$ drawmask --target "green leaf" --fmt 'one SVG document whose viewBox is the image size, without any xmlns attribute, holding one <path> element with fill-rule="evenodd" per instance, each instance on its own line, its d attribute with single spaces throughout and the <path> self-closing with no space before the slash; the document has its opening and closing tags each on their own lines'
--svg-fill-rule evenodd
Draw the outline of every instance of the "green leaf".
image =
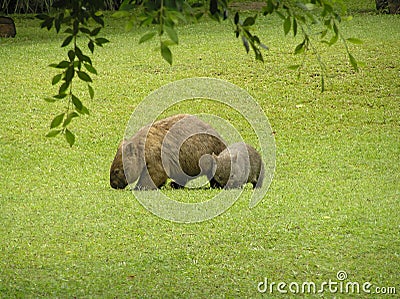
<svg viewBox="0 0 400 299">
<path fill-rule="evenodd" d="M 346 40 L 354 44 L 363 44 L 363 41 L 359 39 L 355 38 L 349 38 Z"/>
<path fill-rule="evenodd" d="M 56 99 L 52 98 L 48 98 L 48 97 L 44 99 L 46 102 L 52 103 L 56 102 Z"/>
<path fill-rule="evenodd" d="M 172 41 L 176 44 L 178 44 L 179 43 L 178 36 L 176 32 L 172 27 L 166 26 L 165 25 L 165 30 Z"/>
<path fill-rule="evenodd" d="M 104 44 L 109 42 L 109 40 L 105 38 L 97 38 L 96 37 L 95 42 L 98 46 L 102 47 L 103 45 Z"/>
<path fill-rule="evenodd" d="M 62 47 L 64 47 L 70 44 L 73 38 L 73 35 L 71 35 L 67 37 L 63 42 L 61 46 Z"/>
<path fill-rule="evenodd" d="M 68 83 L 70 83 L 72 80 L 74 76 L 75 72 L 74 68 L 75 67 L 71 66 L 66 70 L 65 81 Z"/>
<path fill-rule="evenodd" d="M 299 69 L 301 65 L 292 65 L 288 67 L 290 70 L 298 70 Z"/>
<path fill-rule="evenodd" d="M 140 21 L 139 26 L 146 26 L 152 24 L 155 20 L 155 18 L 151 16 L 149 16 L 145 18 Z"/>
<path fill-rule="evenodd" d="M 283 26 L 284 28 L 284 32 L 286 36 L 289 32 L 291 27 L 291 19 L 289 15 L 285 20 Z"/>
<path fill-rule="evenodd" d="M 338 35 L 336 34 L 333 36 L 332 37 L 328 44 L 331 46 L 331 45 L 335 44 L 338 40 Z"/>
<path fill-rule="evenodd" d="M 160 46 L 161 52 L 161 54 L 164 59 L 171 65 L 172 65 L 172 53 L 167 45 L 166 46 L 164 42 L 161 42 L 161 48 Z"/>
<path fill-rule="evenodd" d="M 71 147 L 72 147 L 75 142 L 75 137 L 73 133 L 67 129 L 65 131 L 65 136 L 67 141 Z"/>
<path fill-rule="evenodd" d="M 356 60 L 352 54 L 350 53 L 348 53 L 350 62 L 354 70 L 358 72 L 359 71 L 358 64 Z"/>
<path fill-rule="evenodd" d="M 82 27 L 80 27 L 79 30 L 83 33 L 89 35 L 91 34 L 91 32 L 88 28 Z"/>
<path fill-rule="evenodd" d="M 64 32 L 64 33 L 71 34 L 73 35 L 74 33 L 72 29 L 71 28 L 67 28 Z"/>
<path fill-rule="evenodd" d="M 94 46 L 95 48 L 94 43 L 91 39 L 88 43 L 88 47 L 92 54 L 94 53 Z"/>
<path fill-rule="evenodd" d="M 103 27 L 104 27 L 104 21 L 102 17 L 103 16 L 99 16 L 95 14 L 92 14 L 91 16 L 94 21 L 99 24 Z"/>
<path fill-rule="evenodd" d="M 69 67 L 70 63 L 69 61 L 64 61 L 66 60 L 62 61 L 58 64 L 51 64 L 48 66 L 61 69 L 65 69 Z"/>
<path fill-rule="evenodd" d="M 90 58 L 90 57 L 87 56 L 83 54 L 83 53 L 80 49 L 80 48 L 76 46 L 75 49 L 76 56 L 77 56 L 80 62 L 85 61 L 89 63 L 90 64 L 92 64 L 92 62 Z"/>
<path fill-rule="evenodd" d="M 66 93 L 63 93 L 55 95 L 54 94 L 53 98 L 58 99 L 62 99 L 66 97 L 68 95 Z"/>
<path fill-rule="evenodd" d="M 130 13 L 127 11 L 122 11 L 120 10 L 118 11 L 113 14 L 112 13 L 112 17 L 117 18 L 121 18 L 130 16 Z"/>
<path fill-rule="evenodd" d="M 59 75 L 55 75 L 52 80 L 52 85 L 54 85 L 58 83 L 61 79 L 62 78 L 62 74 L 57 74 Z"/>
<path fill-rule="evenodd" d="M 132 30 L 135 24 L 133 20 L 128 20 L 125 24 L 125 31 L 128 32 Z"/>
<path fill-rule="evenodd" d="M 85 63 L 84 66 L 90 73 L 97 75 L 97 71 L 92 65 L 88 64 Z"/>
<path fill-rule="evenodd" d="M 72 119 L 79 116 L 80 115 L 75 112 L 70 112 L 72 113 L 69 113 L 65 120 L 63 124 L 63 127 L 65 127 L 70 123 Z"/>
<path fill-rule="evenodd" d="M 335 35 L 338 35 L 339 30 L 335 22 L 333 24 L 333 28 Z"/>
<path fill-rule="evenodd" d="M 236 26 L 239 22 L 239 14 L 240 13 L 236 12 L 234 18 L 234 23 Z"/>
<path fill-rule="evenodd" d="M 255 24 L 255 18 L 253 17 L 247 17 L 243 23 L 243 26 L 251 26 Z"/>
<path fill-rule="evenodd" d="M 100 31 L 102 27 L 96 27 L 98 28 L 93 29 L 90 34 L 90 36 L 96 36 Z"/>
<path fill-rule="evenodd" d="M 265 15 L 270 14 L 274 11 L 275 7 L 275 6 L 272 1 L 273 0 L 268 0 L 267 5 L 264 9 L 263 15 L 264 14 Z"/>
<path fill-rule="evenodd" d="M 149 40 L 153 38 L 156 34 L 156 32 L 149 32 L 145 34 L 140 38 L 139 43 L 140 44 Z"/>
<path fill-rule="evenodd" d="M 74 95 L 72 93 L 72 102 L 76 108 L 77 110 L 81 110 L 83 106 L 82 102 Z"/>
<path fill-rule="evenodd" d="M 62 114 L 56 116 L 52 121 L 50 125 L 50 127 L 51 129 L 59 126 L 62 122 L 64 118 L 65 114 L 66 113 L 62 113 Z"/>
<path fill-rule="evenodd" d="M 56 30 L 56 31 L 58 34 L 61 28 L 61 23 L 63 22 L 64 18 L 64 13 L 60 13 L 58 17 L 58 18 L 55 19 L 54 23 Z"/>
<path fill-rule="evenodd" d="M 92 82 L 92 80 L 90 76 L 86 73 L 82 71 L 77 71 L 78 77 L 82 80 L 86 82 Z"/>
<path fill-rule="evenodd" d="M 88 86 L 90 97 L 92 100 L 94 97 L 94 90 L 91 86 L 91 85 L 88 84 Z"/>
<path fill-rule="evenodd" d="M 41 20 L 45 20 L 49 18 L 49 16 L 45 14 L 39 14 L 34 17 Z"/>
<path fill-rule="evenodd" d="M 58 135 L 62 130 L 53 130 L 49 132 L 46 136 L 47 137 L 54 137 Z"/>
<path fill-rule="evenodd" d="M 296 55 L 299 54 L 303 53 L 305 50 L 305 41 L 303 41 L 303 42 L 297 45 L 294 52 Z"/>
<path fill-rule="evenodd" d="M 310 11 L 314 9 L 315 8 L 315 4 L 309 3 L 307 3 L 304 5 L 306 9 Z"/>
<path fill-rule="evenodd" d="M 91 58 L 90 57 L 86 55 L 81 55 L 83 56 L 79 57 L 80 62 L 81 61 L 85 61 L 89 63 L 90 64 L 92 64 Z"/>
<path fill-rule="evenodd" d="M 295 37 L 297 34 L 297 29 L 298 27 L 296 18 L 294 18 L 293 21 L 293 36 Z"/>
<path fill-rule="evenodd" d="M 89 110 L 84 106 L 83 105 L 81 110 L 78 110 L 77 108 L 77 112 L 83 115 L 85 115 L 83 114 L 89 115 Z"/>
<path fill-rule="evenodd" d="M 73 50 L 69 50 L 68 52 L 68 56 L 70 60 L 70 62 L 73 62 L 75 58 L 75 52 Z"/>
<path fill-rule="evenodd" d="M 59 91 L 60 96 L 61 94 L 65 94 L 66 91 L 70 83 L 70 80 L 69 82 L 65 82 L 60 86 Z"/>
</svg>

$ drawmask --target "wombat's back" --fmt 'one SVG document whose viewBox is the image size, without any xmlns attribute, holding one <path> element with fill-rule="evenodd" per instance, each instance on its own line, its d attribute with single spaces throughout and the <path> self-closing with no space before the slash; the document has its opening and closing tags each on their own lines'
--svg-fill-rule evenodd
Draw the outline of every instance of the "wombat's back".
<svg viewBox="0 0 400 299">
<path fill-rule="evenodd" d="M 205 155 L 214 153 L 218 154 L 226 148 L 226 143 L 216 130 L 212 126 L 193 115 L 189 115 L 179 121 L 173 126 L 169 130 L 163 142 L 162 155 L 163 165 L 166 166 L 166 171 L 171 178 L 178 181 L 179 184 L 183 184 L 187 181 L 199 175 L 206 174 L 212 169 L 204 170 L 206 173 L 202 173 L 199 164 L 200 158 Z"/>
</svg>

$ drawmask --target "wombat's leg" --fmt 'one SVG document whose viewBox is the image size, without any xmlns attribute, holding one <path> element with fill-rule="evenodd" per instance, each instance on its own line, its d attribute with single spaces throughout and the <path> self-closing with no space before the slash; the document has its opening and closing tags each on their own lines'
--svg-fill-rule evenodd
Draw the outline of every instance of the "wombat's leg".
<svg viewBox="0 0 400 299">
<path fill-rule="evenodd" d="M 176 182 L 172 181 L 170 184 L 170 186 L 174 189 L 183 189 L 184 187 L 184 185 L 182 185 Z"/>
<path fill-rule="evenodd" d="M 216 189 L 222 188 L 223 186 L 217 182 L 214 178 L 214 177 L 210 179 L 209 178 L 210 186 L 211 188 Z"/>
<path fill-rule="evenodd" d="M 261 188 L 263 183 L 265 173 L 265 169 L 263 163 L 261 166 L 260 173 L 258 177 L 256 182 L 252 182 L 253 186 L 253 190 L 255 188 Z"/>
<path fill-rule="evenodd" d="M 164 175 L 160 174 L 156 177 L 152 179 L 146 167 L 145 167 L 142 172 L 138 181 L 135 187 L 135 190 L 154 190 L 162 186 L 165 182 L 167 178 Z"/>
</svg>

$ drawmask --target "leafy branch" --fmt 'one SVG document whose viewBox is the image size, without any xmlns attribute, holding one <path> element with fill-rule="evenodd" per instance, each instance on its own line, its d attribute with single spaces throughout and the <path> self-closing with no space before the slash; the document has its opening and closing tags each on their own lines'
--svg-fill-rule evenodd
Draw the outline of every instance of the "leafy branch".
<svg viewBox="0 0 400 299">
<path fill-rule="evenodd" d="M 292 1 L 288 0 L 266 0 L 266 4 L 262 14 L 266 16 L 273 14 L 278 15 L 282 21 L 284 34 L 288 35 L 291 31 L 294 37 L 301 34 L 303 38 L 301 42 L 295 46 L 294 55 L 303 54 L 303 59 L 301 64 L 289 66 L 289 69 L 297 71 L 299 75 L 305 64 L 305 58 L 308 52 L 314 54 L 320 68 L 321 76 L 321 90 L 324 91 L 327 68 L 314 41 L 315 37 L 319 38 L 319 41 L 331 46 L 337 43 L 339 39 L 344 45 L 351 65 L 356 72 L 359 64 L 349 50 L 347 42 L 358 44 L 363 43 L 357 38 L 344 38 L 339 28 L 342 19 L 340 14 L 345 14 L 345 9 L 340 0 L 329 1 L 325 0 Z M 233 20 L 228 17 L 228 4 L 226 0 L 210 0 L 208 9 L 202 5 L 192 6 L 188 5 L 186 1 L 180 0 L 159 0 L 153 1 L 149 0 L 143 2 L 143 8 L 136 20 L 141 27 L 151 24 L 158 24 L 158 30 L 148 32 L 139 39 L 140 44 L 153 38 L 158 34 L 160 41 L 161 56 L 170 64 L 172 64 L 172 53 L 169 46 L 178 44 L 178 36 L 174 26 L 180 21 L 189 21 L 194 22 L 207 13 L 216 21 L 231 19 L 235 36 L 240 39 L 247 53 L 254 52 L 256 60 L 264 61 L 262 50 L 269 49 L 252 31 L 257 19 L 257 15 L 246 17 L 243 21 L 238 11 L 234 15 Z M 129 15 L 129 11 L 137 10 L 137 7 L 131 4 L 132 0 L 125 0 L 115 16 L 121 17 Z M 132 16 L 129 21 L 129 29 L 135 25 Z M 166 32 L 167 39 L 161 39 Z M 327 36 L 331 36 L 329 40 L 325 40 Z"/>
<path fill-rule="evenodd" d="M 289 66 L 290 69 L 298 71 L 298 75 L 305 64 L 305 56 L 308 51 L 312 51 L 316 58 L 321 71 L 321 90 L 324 91 L 325 87 L 325 80 L 327 68 L 320 55 L 317 47 L 313 42 L 313 37 L 318 37 L 321 42 L 331 46 L 337 43 L 340 38 L 344 45 L 351 65 L 355 71 L 359 71 L 358 62 L 348 49 L 347 41 L 357 44 L 362 44 L 361 40 L 354 38 L 349 38 L 345 39 L 341 33 L 339 28 L 342 18 L 333 5 L 335 1 L 311 0 L 307 2 L 298 2 L 274 0 L 267 0 L 267 5 L 263 11 L 263 15 L 269 15 L 275 13 L 283 20 L 283 30 L 285 35 L 292 31 L 295 38 L 300 30 L 303 40 L 295 47 L 294 52 L 295 56 L 303 53 L 304 57 L 301 64 Z M 346 12 L 343 6 L 341 8 L 343 14 Z M 331 36 L 329 40 L 325 40 L 327 36 Z"/>
<path fill-rule="evenodd" d="M 104 7 L 104 0 L 60 0 L 56 2 L 59 13 L 54 16 L 43 14 L 36 16 L 42 20 L 41 27 L 51 30 L 54 26 L 58 34 L 63 26 L 68 28 L 64 31 L 67 35 L 60 47 L 69 47 L 67 54 L 68 58 L 58 63 L 49 65 L 61 71 L 52 80 L 52 85 L 59 85 L 58 95 L 45 99 L 49 102 L 55 102 L 66 101 L 66 106 L 64 112 L 55 116 L 50 125 L 51 130 L 46 136 L 53 137 L 63 133 L 67 141 L 72 147 L 75 141 L 75 135 L 67 128 L 73 119 L 82 115 L 89 114 L 88 109 L 77 96 L 75 91 L 73 81 L 77 79 L 87 84 L 90 98 L 94 99 L 94 91 L 91 85 L 92 81 L 91 76 L 98 74 L 90 58 L 83 51 L 84 47 L 80 44 L 83 35 L 87 40 L 87 49 L 93 54 L 96 46 L 103 46 L 108 40 L 98 36 L 104 25 L 104 19 L 101 11 Z M 254 52 L 256 60 L 264 61 L 262 50 L 269 49 L 253 31 L 259 14 L 241 19 L 239 12 L 234 13 L 233 18 L 229 15 L 228 0 L 209 0 L 190 4 L 187 0 L 123 0 L 119 10 L 112 16 L 128 18 L 124 29 L 130 30 L 136 25 L 140 27 L 154 25 L 151 30 L 140 37 L 139 44 L 146 42 L 158 37 L 159 48 L 162 58 L 171 65 L 173 61 L 171 46 L 180 44 L 176 26 L 180 23 L 195 23 L 206 14 L 218 22 L 229 19 L 232 25 L 235 36 L 240 39 L 247 53 Z M 300 1 L 280 0 L 266 0 L 266 5 L 263 10 L 262 15 L 266 16 L 275 14 L 281 17 L 284 35 L 288 35 L 292 31 L 293 36 L 302 35 L 302 41 L 294 47 L 294 55 L 303 55 L 302 63 L 295 65 L 290 65 L 289 69 L 297 71 L 299 76 L 305 64 L 307 54 L 311 52 L 316 59 L 320 68 L 321 76 L 321 90 L 324 91 L 327 68 L 319 52 L 315 38 L 319 42 L 332 46 L 339 41 L 343 43 L 350 63 L 356 72 L 359 68 L 359 63 L 349 50 L 348 43 L 361 44 L 361 40 L 354 38 L 345 38 L 339 27 L 342 20 L 341 15 L 345 14 L 344 6 L 340 6 L 342 0 L 304 0 Z M 94 20 L 95 28 L 89 27 Z"/>
<path fill-rule="evenodd" d="M 94 99 L 94 90 L 90 83 L 93 82 L 91 75 L 97 75 L 97 71 L 93 65 L 91 58 L 83 53 L 82 49 L 78 45 L 78 38 L 84 35 L 87 39 L 87 47 L 93 55 L 96 46 L 102 47 L 108 40 L 101 37 L 97 37 L 104 25 L 103 15 L 99 12 L 102 7 L 102 2 L 98 1 L 84 1 L 64 0 L 56 3 L 64 10 L 55 16 L 44 14 L 35 16 L 42 21 L 40 26 L 49 30 L 54 26 L 58 34 L 63 24 L 67 27 L 64 32 L 67 36 L 62 43 L 61 47 L 70 47 L 67 53 L 67 59 L 57 63 L 50 64 L 50 66 L 61 71 L 52 78 L 52 85 L 59 85 L 58 94 L 44 100 L 51 103 L 65 101 L 66 105 L 64 112 L 54 117 L 50 125 L 51 130 L 45 137 L 54 137 L 62 133 L 71 147 L 75 142 L 75 135 L 67 128 L 73 119 L 82 115 L 88 115 L 89 111 L 86 107 L 74 92 L 73 86 L 74 78 L 77 78 L 87 84 L 90 98 Z M 90 30 L 89 20 L 93 20 L 99 26 Z"/>
</svg>

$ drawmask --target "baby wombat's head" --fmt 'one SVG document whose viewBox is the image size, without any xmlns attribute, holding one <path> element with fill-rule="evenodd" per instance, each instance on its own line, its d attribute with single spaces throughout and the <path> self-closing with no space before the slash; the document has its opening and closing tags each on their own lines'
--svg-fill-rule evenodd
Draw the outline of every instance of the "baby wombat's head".
<svg viewBox="0 0 400 299">
<path fill-rule="evenodd" d="M 128 184 L 125 176 L 123 164 L 123 157 L 122 153 L 124 142 L 123 140 L 119 145 L 118 149 L 110 169 L 110 184 L 112 188 L 117 189 L 124 189 Z"/>
<path fill-rule="evenodd" d="M 231 175 L 231 158 L 229 154 L 230 153 L 226 154 L 223 152 L 218 156 L 213 153 L 212 157 L 213 159 L 213 164 L 212 171 L 214 175 L 214 179 L 223 187 L 225 187 L 230 179 Z"/>
<path fill-rule="evenodd" d="M 252 148 L 242 142 L 231 145 L 223 151 L 217 156 L 213 155 L 215 162 L 214 169 L 214 179 L 223 187 L 227 189 L 236 188 L 240 188 L 249 181 L 249 176 L 251 169 L 252 151 L 251 153 Z"/>
</svg>

